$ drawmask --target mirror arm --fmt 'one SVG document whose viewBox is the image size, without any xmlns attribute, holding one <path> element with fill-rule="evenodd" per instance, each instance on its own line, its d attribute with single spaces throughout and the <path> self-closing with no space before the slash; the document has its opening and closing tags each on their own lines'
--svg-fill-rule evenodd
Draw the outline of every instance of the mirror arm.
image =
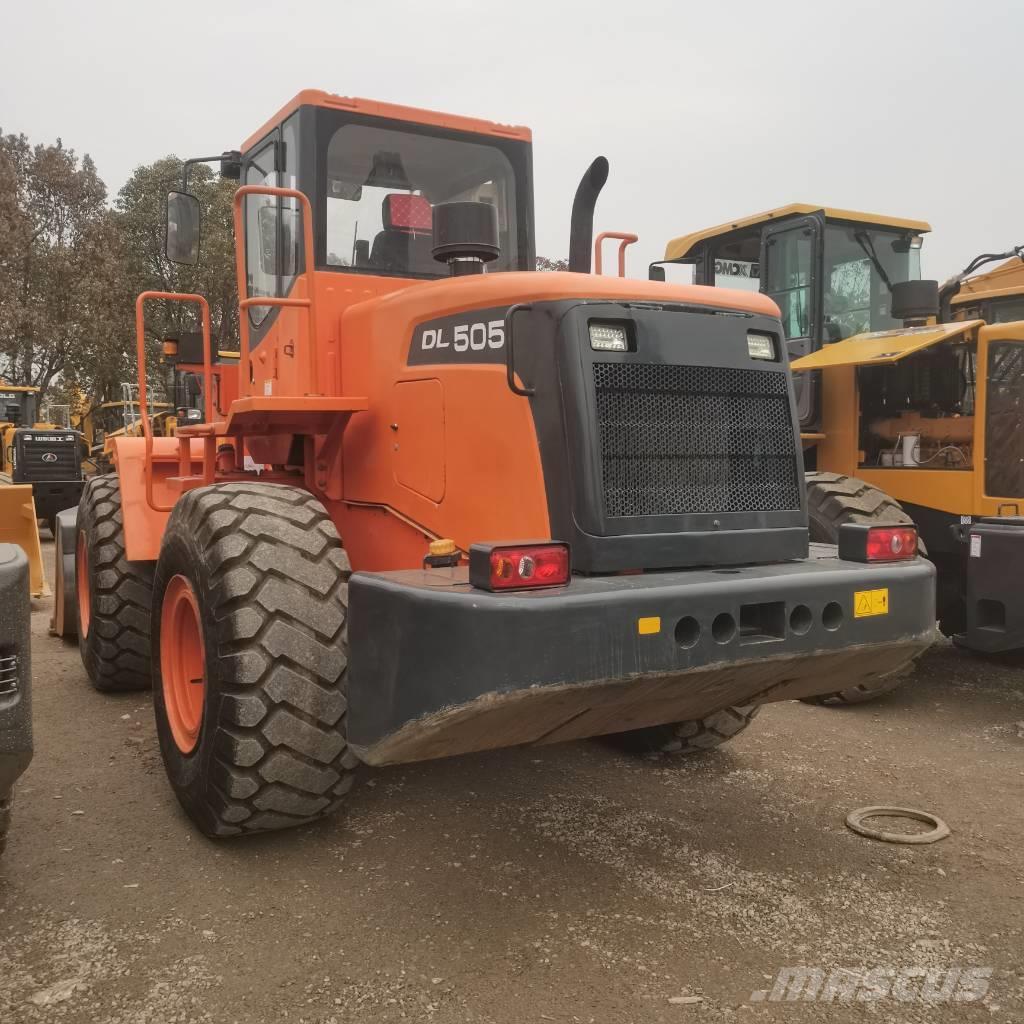
<svg viewBox="0 0 1024 1024">
<path fill-rule="evenodd" d="M 193 165 L 204 163 L 218 163 L 222 164 L 227 161 L 236 162 L 241 163 L 241 152 L 232 150 L 227 151 L 215 156 L 200 157 L 187 159 L 183 162 L 182 181 L 182 192 L 188 192 L 188 179 L 190 170 Z"/>
</svg>

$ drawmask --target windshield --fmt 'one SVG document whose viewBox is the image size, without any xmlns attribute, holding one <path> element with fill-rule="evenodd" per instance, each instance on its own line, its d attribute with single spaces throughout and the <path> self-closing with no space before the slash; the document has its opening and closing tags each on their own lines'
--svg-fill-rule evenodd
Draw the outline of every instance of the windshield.
<svg viewBox="0 0 1024 1024">
<path fill-rule="evenodd" d="M 986 320 L 991 323 L 1006 323 L 1024 320 L 1024 296 L 1008 296 L 1008 297 L 991 300 Z"/>
<path fill-rule="evenodd" d="M 487 267 L 490 272 L 517 268 L 517 240 L 515 178 L 511 162 L 499 148 L 482 143 L 358 124 L 345 124 L 333 133 L 327 149 L 326 184 L 327 267 L 342 267 L 377 274 L 418 277 L 446 277 L 447 269 L 432 258 L 432 208 L 440 203 L 455 201 L 484 202 L 496 207 L 501 255 Z"/>
<path fill-rule="evenodd" d="M 862 225 L 828 223 L 825 229 L 824 256 L 824 294 L 823 298 L 824 342 L 834 342 L 860 333 L 898 328 L 902 323 L 891 316 L 890 284 L 920 279 L 920 248 L 911 246 L 911 236 L 904 232 L 866 227 Z"/>
</svg>

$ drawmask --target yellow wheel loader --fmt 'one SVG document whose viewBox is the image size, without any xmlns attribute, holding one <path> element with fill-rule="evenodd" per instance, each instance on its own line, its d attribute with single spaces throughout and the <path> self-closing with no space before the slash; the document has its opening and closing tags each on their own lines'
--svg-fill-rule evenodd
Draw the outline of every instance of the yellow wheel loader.
<svg viewBox="0 0 1024 1024">
<path fill-rule="evenodd" d="M 43 567 L 38 525 L 38 517 L 31 479 L 25 477 L 16 461 L 17 452 L 24 451 L 24 438 L 46 429 L 50 425 L 36 422 L 36 398 L 40 388 L 24 385 L 14 385 L 0 380 L 0 544 L 11 543 L 23 549 L 29 561 L 30 592 L 34 598 L 50 594 Z"/>
<path fill-rule="evenodd" d="M 914 522 L 938 572 L 938 611 L 941 629 L 966 648 L 991 653 L 1024 649 L 1024 600 L 1016 583 L 1024 572 L 1024 322 L 1009 317 L 1024 317 L 1024 265 L 1013 251 L 992 258 L 1013 257 L 982 281 L 968 277 L 984 258 L 944 285 L 920 279 L 920 251 L 928 223 L 805 204 L 795 204 L 673 239 L 666 247 L 665 260 L 651 265 L 651 277 L 663 278 L 665 264 L 691 264 L 696 282 L 758 289 L 778 304 L 796 383 L 804 452 L 812 540 L 834 541 L 843 522 Z M 832 701 L 852 702 L 859 694 L 836 694 Z"/>
</svg>

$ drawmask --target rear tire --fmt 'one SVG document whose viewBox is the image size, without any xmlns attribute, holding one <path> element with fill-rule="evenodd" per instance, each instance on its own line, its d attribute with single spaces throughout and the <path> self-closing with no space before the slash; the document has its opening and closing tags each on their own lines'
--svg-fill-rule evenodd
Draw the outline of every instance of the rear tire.
<svg viewBox="0 0 1024 1024">
<path fill-rule="evenodd" d="M 150 648 L 150 619 L 154 566 L 152 562 L 127 560 L 125 549 L 120 486 L 116 474 L 94 478 L 87 483 L 80 501 L 76 550 L 76 592 L 78 596 L 80 653 L 91 683 L 98 690 L 108 692 L 146 689 L 151 685 Z"/>
<path fill-rule="evenodd" d="M 667 756 L 676 757 L 705 752 L 716 748 L 732 739 L 747 728 L 760 711 L 760 705 L 730 706 L 703 718 L 644 728 L 618 734 L 614 737 L 615 741 L 630 752 L 650 756 Z"/>
<path fill-rule="evenodd" d="M 896 501 L 877 488 L 857 478 L 835 473 L 815 472 L 806 475 L 810 536 L 812 542 L 838 544 L 840 526 L 846 523 L 860 523 L 872 525 L 913 524 L 913 520 Z M 902 671 L 891 676 L 843 690 L 802 699 L 806 703 L 827 706 L 853 705 L 871 701 L 896 689 L 907 673 Z"/>
<path fill-rule="evenodd" d="M 340 807 L 353 783 L 357 761 L 346 740 L 347 590 L 351 567 L 336 530 L 322 505 L 305 490 L 275 484 L 231 483 L 196 489 L 180 498 L 170 516 L 157 566 L 152 616 L 154 703 L 159 742 L 169 780 L 185 812 L 207 836 L 221 837 L 280 829 L 320 819 Z M 195 635 L 200 637 L 198 667 L 183 666 L 179 651 L 196 649 Z M 194 697 L 188 683 L 202 687 L 203 697 Z"/>
</svg>

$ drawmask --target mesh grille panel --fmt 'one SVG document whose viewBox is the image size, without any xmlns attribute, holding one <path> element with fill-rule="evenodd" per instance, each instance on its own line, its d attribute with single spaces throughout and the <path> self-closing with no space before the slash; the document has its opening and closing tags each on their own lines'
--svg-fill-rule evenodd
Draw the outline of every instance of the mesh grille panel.
<svg viewBox="0 0 1024 1024">
<path fill-rule="evenodd" d="M 10 654 L 0 651 L 0 697 L 17 692 L 19 683 L 18 674 L 18 658 L 16 654 Z"/>
<path fill-rule="evenodd" d="M 606 515 L 626 516 L 794 510 L 801 506 L 786 373 L 729 368 L 625 363 L 595 363 L 594 368 Z"/>
</svg>

